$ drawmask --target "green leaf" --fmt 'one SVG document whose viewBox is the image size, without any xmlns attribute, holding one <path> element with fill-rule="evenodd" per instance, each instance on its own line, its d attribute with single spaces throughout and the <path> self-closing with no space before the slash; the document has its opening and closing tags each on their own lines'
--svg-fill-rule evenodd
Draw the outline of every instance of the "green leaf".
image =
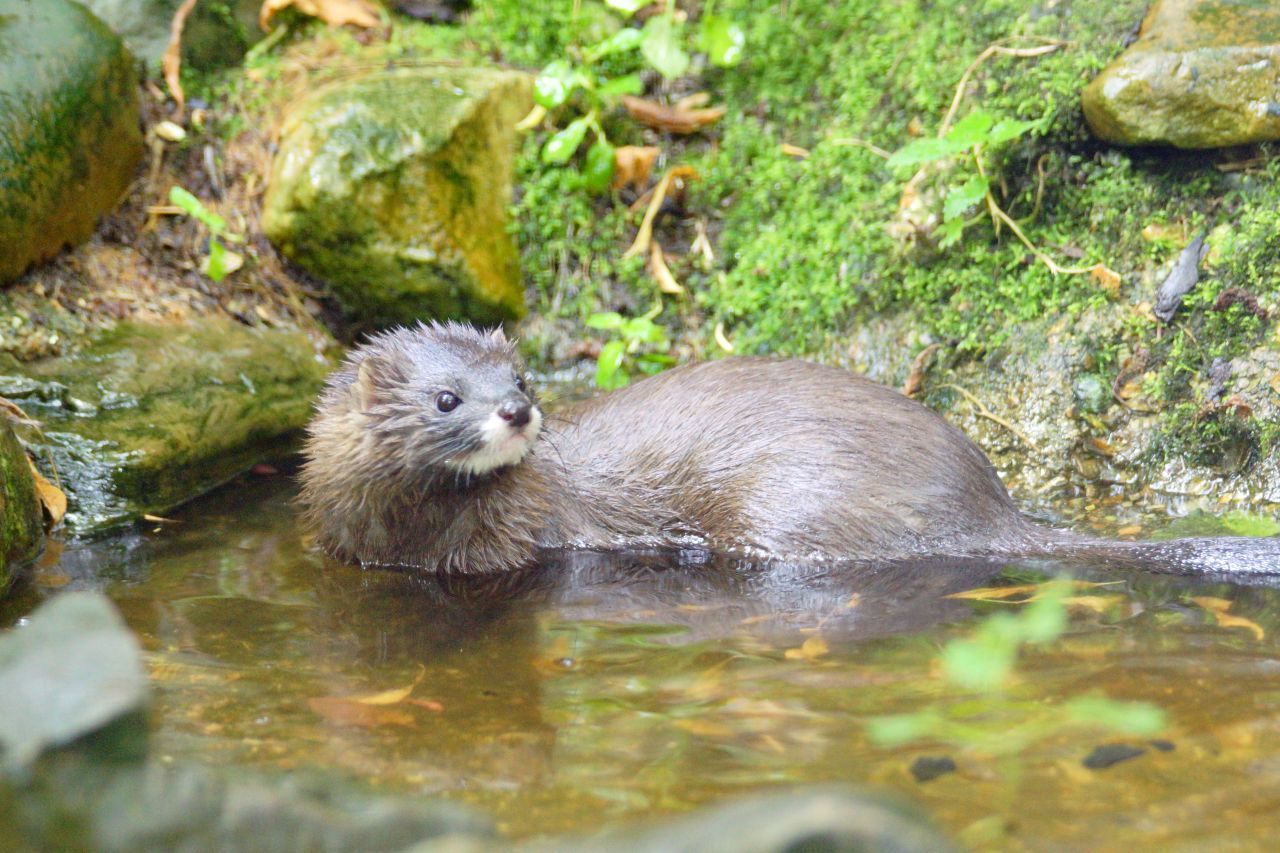
<svg viewBox="0 0 1280 853">
<path fill-rule="evenodd" d="M 988 140 L 988 134 L 994 123 L 994 118 L 988 113 L 982 110 L 976 110 L 957 122 L 944 137 L 959 150 L 969 149 L 976 145 L 985 144 Z"/>
<path fill-rule="evenodd" d="M 619 314 L 615 312 L 603 312 L 590 315 L 587 319 L 585 325 L 591 328 L 601 330 L 612 330 L 620 328 L 624 322 L 624 318 Z"/>
<path fill-rule="evenodd" d="M 579 81 L 578 75 L 568 62 L 559 59 L 548 64 L 534 81 L 534 101 L 546 109 L 552 109 L 564 103 L 572 93 Z"/>
<path fill-rule="evenodd" d="M 946 249 L 958 242 L 962 237 L 966 221 L 961 217 L 957 217 L 953 219 L 946 220 L 935 230 L 934 234 L 937 240 L 937 244 L 940 249 Z"/>
<path fill-rule="evenodd" d="M 586 58 L 593 62 L 605 56 L 632 50 L 639 46 L 642 42 L 644 37 L 640 28 L 626 27 L 619 30 L 607 39 L 590 47 L 584 51 Z"/>
<path fill-rule="evenodd" d="M 1035 126 L 1036 122 L 1002 119 L 991 128 L 987 135 L 988 144 L 995 145 L 1017 138 Z"/>
<path fill-rule="evenodd" d="M 222 281 L 227 276 L 226 251 L 223 245 L 216 238 L 210 238 L 209 253 L 202 265 L 202 269 L 209 278 L 216 282 Z"/>
<path fill-rule="evenodd" d="M 966 211 L 984 198 L 989 188 L 989 183 L 987 179 L 979 175 L 974 175 L 962 185 L 949 190 L 944 203 L 943 212 L 943 218 L 947 221 L 961 218 Z"/>
<path fill-rule="evenodd" d="M 1255 515 L 1239 511 L 1235 511 L 1224 515 L 1221 520 L 1225 527 L 1234 535 L 1256 537 L 1264 537 L 1280 534 L 1280 524 L 1274 519 L 1259 515 Z"/>
<path fill-rule="evenodd" d="M 702 19 L 698 42 L 698 48 L 706 52 L 712 64 L 723 67 L 729 67 L 737 64 L 741 60 L 745 43 L 745 34 L 739 26 L 724 16 L 706 15 Z"/>
<path fill-rule="evenodd" d="M 585 186 L 591 192 L 600 193 L 608 189 L 612 181 L 614 173 L 614 149 L 604 136 L 598 136 L 587 152 L 584 170 Z"/>
<path fill-rule="evenodd" d="M 892 154 L 886 162 L 890 168 L 895 168 L 932 162 L 950 157 L 963 151 L 964 147 L 958 147 L 947 138 L 928 137 L 915 140 Z"/>
<path fill-rule="evenodd" d="M 657 70 L 666 78 L 671 79 L 683 75 L 688 68 L 690 61 L 688 54 L 680 47 L 679 27 L 666 16 L 655 16 L 646 23 L 643 32 L 642 53 L 651 66 Z"/>
<path fill-rule="evenodd" d="M 1047 593 L 1028 604 L 1020 615 L 1023 639 L 1028 642 L 1039 643 L 1049 642 L 1060 637 L 1067 627 L 1067 609 L 1061 600 L 1063 595 L 1061 590 L 1053 594 Z"/>
<path fill-rule="evenodd" d="M 609 80 L 602 80 L 596 91 L 603 97 L 611 97 L 625 94 L 634 95 L 640 95 L 644 89 L 644 84 L 639 75 L 632 74 Z"/>
<path fill-rule="evenodd" d="M 966 689 L 989 691 L 1000 688 L 1008 678 L 1013 668 L 1016 652 L 1016 645 L 998 646 L 975 639 L 954 640 L 942 650 L 941 661 L 944 673 L 951 683 Z"/>
<path fill-rule="evenodd" d="M 1167 724 L 1166 714 L 1163 709 L 1145 702 L 1121 702 L 1098 696 L 1085 696 L 1072 699 L 1064 704 L 1064 709 L 1072 719 L 1080 723 L 1093 724 L 1126 734 L 1137 736 L 1153 736 L 1164 730 Z"/>
<path fill-rule="evenodd" d="M 934 730 L 939 720 L 935 713 L 928 712 L 871 718 L 867 724 L 867 734 L 870 740 L 881 746 L 890 747 L 900 746 L 930 735 Z"/>
<path fill-rule="evenodd" d="M 179 186 L 175 186 L 170 189 L 169 198 L 172 203 L 203 224 L 215 235 L 220 235 L 226 230 L 226 222 L 224 218 L 210 211 L 193 195 Z"/>
<path fill-rule="evenodd" d="M 551 137 L 544 146 L 541 155 L 542 162 L 550 164 L 562 165 L 568 162 L 573 156 L 584 139 L 589 126 L 586 118 L 579 118 Z"/>
<path fill-rule="evenodd" d="M 626 345 L 624 341 L 614 340 L 604 345 L 597 361 L 596 384 L 600 389 L 611 390 L 625 386 L 629 383 L 629 378 L 622 368 L 622 362 L 625 355 Z"/>
<path fill-rule="evenodd" d="M 625 17 L 629 17 L 641 9 L 651 4 L 654 0 L 605 0 L 606 5 L 622 13 Z"/>
</svg>

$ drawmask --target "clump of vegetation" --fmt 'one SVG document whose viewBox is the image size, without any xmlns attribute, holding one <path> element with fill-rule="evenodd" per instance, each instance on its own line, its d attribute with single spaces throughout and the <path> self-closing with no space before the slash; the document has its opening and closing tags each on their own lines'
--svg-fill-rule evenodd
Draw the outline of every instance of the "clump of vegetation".
<svg viewBox="0 0 1280 853">
<path fill-rule="evenodd" d="M 243 237 L 229 231 L 225 218 L 209 210 L 191 193 L 181 187 L 175 186 L 170 189 L 169 197 L 170 201 L 188 215 L 196 219 L 209 230 L 209 251 L 201 265 L 201 271 L 214 281 L 219 282 L 243 264 L 241 256 L 225 247 L 224 242 L 241 242 Z"/>
<path fill-rule="evenodd" d="M 1128 736 L 1147 737 L 1158 734 L 1166 725 L 1165 714 L 1156 706 L 1140 702 L 1120 702 L 1096 695 L 1079 696 L 1055 705 L 1020 698 L 1015 687 L 1018 657 L 1030 647 L 1047 645 L 1062 636 L 1068 625 L 1067 606 L 1077 585 L 1073 581 L 1053 580 L 1039 584 L 975 591 L 969 595 L 1010 603 L 1014 594 L 1027 596 L 1016 601 L 1020 608 L 1017 613 L 998 613 L 983 620 L 969 636 L 948 642 L 937 657 L 937 668 L 945 682 L 964 697 L 948 703 L 932 703 L 924 710 L 872 719 L 867 730 L 872 741 L 887 747 L 926 742 L 1001 758 L 1013 757 L 1031 743 L 1074 727 L 1091 728 Z"/>
<path fill-rule="evenodd" d="M 652 375 L 674 364 L 676 359 L 666 352 L 670 344 L 665 329 L 653 321 L 662 308 L 660 301 L 648 314 L 628 319 L 615 312 L 597 313 L 588 318 L 586 324 L 590 328 L 611 332 L 617 335 L 604 345 L 598 358 L 595 379 L 597 387 L 606 390 L 611 390 L 629 385 L 634 372 Z"/>
</svg>

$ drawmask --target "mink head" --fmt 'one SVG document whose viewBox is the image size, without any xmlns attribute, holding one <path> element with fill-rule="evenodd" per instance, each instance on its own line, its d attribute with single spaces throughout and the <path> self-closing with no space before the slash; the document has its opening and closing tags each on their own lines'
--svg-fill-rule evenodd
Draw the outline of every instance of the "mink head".
<svg viewBox="0 0 1280 853">
<path fill-rule="evenodd" d="M 485 475 L 520 462 L 530 450 L 541 429 L 542 416 L 514 348 L 499 329 L 487 334 L 465 325 L 431 323 L 379 334 L 350 356 L 354 374 L 350 386 L 351 403 L 362 416 L 374 442 L 375 452 L 407 473 L 450 478 Z"/>
</svg>

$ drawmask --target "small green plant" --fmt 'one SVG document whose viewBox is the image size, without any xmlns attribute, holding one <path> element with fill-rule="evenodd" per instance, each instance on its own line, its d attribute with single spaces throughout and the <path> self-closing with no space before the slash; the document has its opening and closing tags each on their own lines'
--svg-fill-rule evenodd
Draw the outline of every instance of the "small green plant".
<svg viewBox="0 0 1280 853">
<path fill-rule="evenodd" d="M 659 305 L 647 315 L 627 319 L 615 312 L 595 313 L 586 320 L 587 327 L 616 333 L 616 337 L 604 345 L 598 358 L 595 381 L 598 387 L 605 390 L 611 390 L 629 385 L 632 371 L 648 375 L 655 374 L 674 364 L 676 359 L 666 352 L 670 345 L 664 328 L 652 321 L 662 307 Z"/>
<path fill-rule="evenodd" d="M 570 102 L 576 95 L 581 113 L 548 139 L 541 150 L 542 162 L 552 165 L 567 165 L 590 133 L 595 137 L 587 152 L 583 168 L 586 187 L 593 192 L 603 192 L 613 178 L 614 152 L 599 119 L 619 96 L 641 94 L 644 87 L 639 74 L 633 73 L 609 78 L 600 67 L 604 58 L 639 52 L 645 63 L 670 80 L 686 73 L 691 62 L 684 25 L 677 19 L 673 0 L 667 0 L 665 12 L 651 16 L 642 27 L 625 26 L 600 42 L 574 50 L 576 57 L 556 59 L 547 65 L 534 82 L 535 119 Z M 694 46 L 705 53 L 713 64 L 728 67 L 741 60 L 745 38 L 742 29 L 723 16 L 714 15 L 712 2 L 704 6 Z M 607 5 L 627 17 L 652 4 L 653 0 L 605 0 Z"/>
<path fill-rule="evenodd" d="M 1025 600 L 1019 613 L 1000 613 L 985 619 L 969 637 L 953 640 L 943 648 L 938 658 L 941 675 L 950 686 L 967 694 L 961 699 L 915 712 L 875 718 L 869 723 L 868 734 L 872 741 L 890 748 L 924 740 L 1002 757 L 1010 757 L 1030 743 L 1070 727 L 1087 726 L 1132 736 L 1151 736 L 1160 732 L 1166 725 L 1164 711 L 1148 703 L 1115 701 L 1101 696 L 1079 696 L 1058 704 L 1019 698 L 1009 691 L 1020 652 L 1028 645 L 1044 645 L 1060 637 L 1067 627 L 1066 599 L 1073 586 L 1071 581 L 1051 581 L 1035 586 L 1035 595 Z"/>
<path fill-rule="evenodd" d="M 179 186 L 175 186 L 170 189 L 169 199 L 175 205 L 204 225 L 210 232 L 209 253 L 201 264 L 201 271 L 214 281 L 219 282 L 242 265 L 243 261 L 240 255 L 227 249 L 223 242 L 241 242 L 243 238 L 228 231 L 226 220 L 219 215 L 209 210 L 191 193 Z"/>
<path fill-rule="evenodd" d="M 942 224 L 938 230 L 938 246 L 943 249 L 959 241 L 965 228 L 972 221 L 965 218 L 972 208 L 985 200 L 990 207 L 996 204 L 990 193 L 991 186 L 983 154 L 1021 136 L 1035 126 L 1034 122 L 996 118 L 981 109 L 969 114 L 940 136 L 917 139 L 894 153 L 886 163 L 892 168 L 919 166 L 955 158 L 972 168 L 959 168 L 949 180 L 943 206 Z"/>
</svg>

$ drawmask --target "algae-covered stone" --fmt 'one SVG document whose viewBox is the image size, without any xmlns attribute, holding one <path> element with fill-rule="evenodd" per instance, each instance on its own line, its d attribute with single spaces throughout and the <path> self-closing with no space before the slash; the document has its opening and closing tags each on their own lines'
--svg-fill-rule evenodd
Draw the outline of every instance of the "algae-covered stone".
<svg viewBox="0 0 1280 853">
<path fill-rule="evenodd" d="M 1159 0 L 1145 18 L 1139 39 L 1090 83 L 1083 93 L 1084 114 L 1094 134 L 1107 141 L 1127 145 L 1168 144 L 1183 148 L 1208 148 L 1280 139 L 1280 5 L 1256 0 Z"/>
<path fill-rule="evenodd" d="M 43 424 L 42 434 L 27 438 L 38 447 L 46 440 L 70 500 L 65 524 L 76 534 L 129 520 L 144 512 L 162 512 L 229 479 L 261 457 L 267 447 L 302 426 L 309 417 L 311 401 L 329 367 L 308 336 L 299 331 L 255 329 L 222 318 L 207 318 L 182 325 L 124 323 L 101 335 L 76 354 L 24 364 L 0 359 L 0 395 L 19 402 L 27 413 Z"/>
<path fill-rule="evenodd" d="M 13 567 L 34 557 L 38 551 L 42 541 L 42 518 L 34 482 L 26 455 L 7 421 L 0 417 L 0 595 L 3 594 L 12 578 Z"/>
<path fill-rule="evenodd" d="M 142 152 L 136 70 L 124 43 L 82 6 L 69 0 L 0 0 L 0 283 L 18 276 L 31 264 L 53 256 L 65 246 L 89 237 L 98 215 L 113 206 L 130 183 Z"/>
<path fill-rule="evenodd" d="M 263 0 L 202 0 L 192 10 L 184 26 L 182 37 L 182 58 L 184 66 L 202 69 L 226 67 L 240 60 L 251 45 L 265 35 L 258 25 L 258 13 Z M 182 0 L 80 0 L 123 39 L 132 53 L 151 67 L 158 68 L 169 41 L 171 21 Z"/>
<path fill-rule="evenodd" d="M 264 206 L 263 229 L 287 257 L 328 283 L 352 318 L 365 325 L 401 323 L 424 317 L 461 317 L 490 322 L 521 316 L 523 305 L 516 248 L 506 226 L 511 187 L 515 125 L 531 106 L 529 78 L 521 73 L 494 69 L 427 67 L 382 71 L 318 90 L 291 112 L 285 123 Z"/>
</svg>

